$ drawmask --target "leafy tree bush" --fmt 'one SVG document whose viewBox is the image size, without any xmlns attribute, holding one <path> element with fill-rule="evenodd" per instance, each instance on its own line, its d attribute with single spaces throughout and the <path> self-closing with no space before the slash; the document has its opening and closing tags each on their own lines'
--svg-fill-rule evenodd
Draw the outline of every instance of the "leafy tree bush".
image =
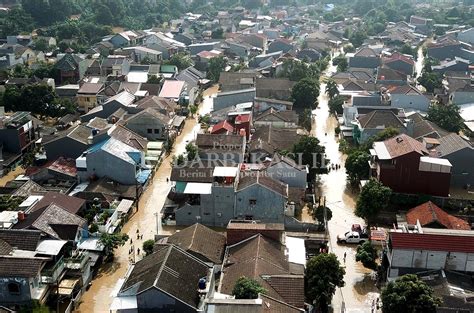
<svg viewBox="0 0 474 313">
<path fill-rule="evenodd" d="M 214 82 L 215 83 L 219 81 L 220 75 L 221 72 L 224 71 L 227 64 L 227 60 L 222 56 L 218 56 L 220 57 L 214 57 L 210 59 L 209 63 L 209 67 L 207 73 L 207 78 Z"/>
<path fill-rule="evenodd" d="M 464 122 L 463 118 L 460 115 L 460 111 L 459 107 L 455 104 L 445 104 L 447 105 L 439 104 L 435 104 L 430 107 L 428 111 L 427 119 L 433 122 L 442 128 L 451 132 L 457 133 L 463 128 Z"/>
<path fill-rule="evenodd" d="M 405 312 L 409 313 L 424 312 L 436 312 L 436 308 L 442 303 L 441 299 L 435 296 L 433 289 L 415 275 L 409 274 L 410 275 L 405 275 L 390 283 L 383 289 L 381 295 L 383 313 L 396 313 Z"/>
<path fill-rule="evenodd" d="M 345 166 L 346 172 L 351 183 L 354 184 L 358 183 L 362 179 L 368 178 L 369 172 L 369 166 L 368 162 L 370 158 L 370 155 L 364 151 L 356 150 L 349 154 L 345 162 Z"/>
<path fill-rule="evenodd" d="M 328 103 L 329 111 L 334 114 L 342 114 L 343 112 L 344 97 L 339 95 L 337 95 L 329 100 Z"/>
<path fill-rule="evenodd" d="M 296 110 L 303 110 L 307 108 L 313 109 L 317 107 L 317 100 L 319 96 L 319 81 L 315 79 L 309 78 L 304 78 L 298 82 L 293 86 L 292 93 L 292 97 L 294 105 Z"/>
<path fill-rule="evenodd" d="M 341 267 L 340 263 L 335 254 L 330 253 L 330 254 L 323 253 L 311 258 L 307 263 L 305 276 L 307 281 L 306 292 L 306 296 L 310 303 L 313 303 L 324 313 L 328 312 L 328 305 L 330 304 L 337 287 L 342 287 L 345 285 L 344 280 L 345 271 L 343 267 Z"/>
<path fill-rule="evenodd" d="M 376 248 L 372 245 L 371 241 L 367 241 L 357 247 L 356 260 L 357 261 L 362 263 L 364 267 L 374 270 L 378 267 L 376 261 L 378 257 Z"/>
<path fill-rule="evenodd" d="M 326 209 L 326 213 L 325 212 L 325 207 L 324 205 L 320 205 L 314 210 L 313 214 L 313 218 L 314 218 L 322 225 L 324 225 L 324 215 L 326 214 L 326 219 L 328 221 L 332 219 L 332 212 L 327 206 Z"/>
<path fill-rule="evenodd" d="M 385 186 L 372 177 L 362 188 L 361 192 L 357 200 L 355 212 L 356 216 L 363 218 L 370 224 L 377 216 L 382 209 L 386 208 L 389 202 L 392 190 L 390 188 Z"/>
<path fill-rule="evenodd" d="M 259 294 L 265 294 L 266 290 L 255 280 L 244 276 L 238 279 L 234 286 L 232 293 L 236 299 L 257 299 Z"/>
<path fill-rule="evenodd" d="M 313 176 L 317 173 L 323 171 L 322 166 L 323 162 L 322 158 L 324 157 L 325 148 L 318 143 L 320 143 L 318 139 L 314 137 L 305 135 L 301 137 L 299 141 L 293 146 L 293 158 L 297 163 L 301 162 L 303 166 L 304 165 L 309 166 L 310 176 Z M 329 163 L 327 159 L 325 163 Z M 316 164 L 313 163 L 316 159 Z"/>
<path fill-rule="evenodd" d="M 113 256 L 114 250 L 120 246 L 122 246 L 128 241 L 129 237 L 127 234 L 119 233 L 107 234 L 109 233 L 103 233 L 100 238 L 99 241 L 104 247 L 104 253 L 108 256 Z"/>
<path fill-rule="evenodd" d="M 153 252 L 155 241 L 151 239 L 149 240 L 144 241 L 142 246 L 143 250 L 147 256 L 148 255 L 149 255 L 153 253 Z"/>
</svg>

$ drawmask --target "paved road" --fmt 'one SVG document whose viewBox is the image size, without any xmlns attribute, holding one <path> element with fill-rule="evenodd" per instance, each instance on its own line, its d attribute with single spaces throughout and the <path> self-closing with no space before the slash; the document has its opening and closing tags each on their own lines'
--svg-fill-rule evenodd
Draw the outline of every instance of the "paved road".
<svg viewBox="0 0 474 313">
<path fill-rule="evenodd" d="M 161 228 L 160 212 L 170 188 L 170 184 L 165 180 L 170 177 L 171 167 L 172 155 L 178 155 L 184 152 L 186 144 L 195 139 L 196 135 L 200 128 L 200 126 L 195 119 L 190 118 L 186 120 L 185 126 L 181 134 L 177 139 L 173 150 L 170 156 L 165 159 L 157 170 L 152 183 L 146 190 L 140 199 L 139 210 L 133 213 L 132 217 L 125 225 L 122 230 L 123 233 L 127 233 L 133 240 L 133 244 L 128 243 L 121 247 L 115 250 L 115 256 L 114 261 L 103 266 L 94 280 L 91 287 L 82 297 L 78 312 L 90 313 L 93 312 L 109 312 L 109 308 L 112 301 L 111 295 L 119 279 L 123 278 L 130 264 L 130 259 L 134 257 L 138 261 L 142 256 L 142 254 L 129 255 L 129 250 L 132 246 L 136 249 L 138 248 L 142 249 L 142 245 L 143 241 L 154 238 L 155 233 L 164 234 L 171 234 L 175 232 L 176 228 L 172 227 Z M 211 111 L 213 101 L 211 96 L 216 92 L 215 87 L 204 92 L 204 102 L 200 105 L 198 113 L 203 115 Z M 143 236 L 143 240 L 136 240 L 136 232 L 138 228 Z"/>
<path fill-rule="evenodd" d="M 334 312 L 340 312 L 344 301 L 346 312 L 371 312 L 372 301 L 378 297 L 378 291 L 374 286 L 369 270 L 365 269 L 361 264 L 355 261 L 356 246 L 344 245 L 337 245 L 336 240 L 337 235 L 348 230 L 353 223 L 364 223 L 361 219 L 354 215 L 356 194 L 346 185 L 346 175 L 344 167 L 344 163 L 346 156 L 339 152 L 337 135 L 335 137 L 336 118 L 328 112 L 328 99 L 325 93 L 326 84 L 322 81 L 320 88 L 321 94 L 319 98 L 319 107 L 313 111 L 315 118 L 312 130 L 312 134 L 318 138 L 325 147 L 327 156 L 331 163 L 342 165 L 340 170 L 332 170 L 329 174 L 321 175 L 318 179 L 317 195 L 325 196 L 327 201 L 326 205 L 332 210 L 333 216 L 328 225 L 330 237 L 330 251 L 336 254 L 342 264 L 344 253 L 347 254 L 345 265 L 346 271 L 345 279 L 346 285 L 337 291 L 333 301 Z M 332 64 L 328 69 L 326 75 L 328 76 L 337 70 Z"/>
</svg>

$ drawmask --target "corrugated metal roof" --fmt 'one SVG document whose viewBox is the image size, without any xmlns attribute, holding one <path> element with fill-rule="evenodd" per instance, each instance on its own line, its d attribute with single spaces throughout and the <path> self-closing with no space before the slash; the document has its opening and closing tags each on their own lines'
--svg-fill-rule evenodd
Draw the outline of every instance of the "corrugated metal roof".
<svg viewBox="0 0 474 313">
<path fill-rule="evenodd" d="M 393 249 L 423 250 L 436 251 L 459 252 L 474 253 L 474 236 L 439 235 L 430 234 L 408 233 L 402 233 L 392 232 L 390 235 Z"/>
</svg>

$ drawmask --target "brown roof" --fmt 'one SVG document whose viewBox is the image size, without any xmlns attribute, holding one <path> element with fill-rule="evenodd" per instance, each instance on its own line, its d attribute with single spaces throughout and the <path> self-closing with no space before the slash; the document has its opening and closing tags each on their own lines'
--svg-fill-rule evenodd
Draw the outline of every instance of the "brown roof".
<svg viewBox="0 0 474 313">
<path fill-rule="evenodd" d="M 266 295 L 261 294 L 259 297 L 263 301 L 262 306 L 262 313 L 300 313 L 305 311 L 300 309 L 299 309 L 284 302 L 273 298 Z"/>
<path fill-rule="evenodd" d="M 391 157 L 392 158 L 396 158 L 403 155 L 413 152 L 418 153 L 422 155 L 428 155 L 428 152 L 422 143 L 412 138 L 405 134 L 401 134 L 394 137 L 384 141 L 384 144 Z"/>
<path fill-rule="evenodd" d="M 291 151 L 295 143 L 299 140 L 301 136 L 297 132 L 297 128 L 280 128 L 274 127 L 270 125 L 265 125 L 257 128 L 251 138 L 250 147 L 250 152 L 257 150 L 263 149 L 272 151 L 266 151 L 273 155 L 275 151 L 287 150 Z"/>
<path fill-rule="evenodd" d="M 240 191 L 250 186 L 257 184 L 265 187 L 268 189 L 285 197 L 288 197 L 288 185 L 285 184 L 268 176 L 267 176 L 265 172 L 256 171 L 251 173 L 248 175 L 243 174 L 238 183 L 237 191 Z"/>
<path fill-rule="evenodd" d="M 201 166 L 197 163 L 187 165 L 179 166 L 174 166 L 172 169 L 170 179 L 172 181 L 197 182 L 203 182 L 201 183 L 209 182 L 213 182 L 213 176 L 214 166 L 212 165 L 204 163 L 205 166 Z"/>
<path fill-rule="evenodd" d="M 422 204 L 409 210 L 406 215 L 407 223 L 415 225 L 419 219 L 421 226 L 429 225 L 433 223 L 437 223 L 443 226 L 448 229 L 469 230 L 471 229 L 469 223 L 462 219 L 456 217 L 449 214 L 444 211 L 431 201 Z"/>
<path fill-rule="evenodd" d="M 169 237 L 167 242 L 174 244 L 197 257 L 205 262 L 211 262 L 215 264 L 221 264 L 226 242 L 226 236 L 198 223 L 197 223 L 176 233 Z"/>
<path fill-rule="evenodd" d="M 115 124 L 115 127 L 112 128 L 109 134 L 111 137 L 124 143 L 138 150 L 143 151 L 147 149 L 148 140 L 141 136 L 124 126 L 119 124 Z"/>
<path fill-rule="evenodd" d="M 199 149 L 206 148 L 210 148 L 229 147 L 225 150 L 238 150 L 242 149 L 244 142 L 244 136 L 236 135 L 232 134 L 226 135 L 228 134 L 198 134 L 196 140 L 196 144 Z"/>
<path fill-rule="evenodd" d="M 272 106 L 270 108 L 264 111 L 260 114 L 256 116 L 254 120 L 255 122 L 259 121 L 274 120 L 275 118 L 285 122 L 289 122 L 296 123 L 298 122 L 298 114 L 294 111 L 292 110 L 280 111 L 275 110 Z"/>
<path fill-rule="evenodd" d="M 82 207 L 85 203 L 85 200 L 75 197 L 66 195 L 56 192 L 51 192 L 46 193 L 41 200 L 34 205 L 31 209 L 31 212 L 33 212 L 46 207 L 53 203 L 65 209 L 72 214 L 76 214 Z"/>
<path fill-rule="evenodd" d="M 78 94 L 96 94 L 100 92 L 103 87 L 103 84 L 101 83 L 84 83 L 80 88 L 78 92 Z"/>
<path fill-rule="evenodd" d="M 366 47 L 362 47 L 364 48 L 360 48 L 354 55 L 354 56 L 365 57 L 377 57 L 377 55 L 373 49 Z"/>
<path fill-rule="evenodd" d="M 369 128 L 373 129 L 382 127 L 385 128 L 391 127 L 396 128 L 403 128 L 404 126 L 403 122 L 390 110 L 375 110 L 367 114 L 363 115 L 358 118 L 362 128 Z"/>
<path fill-rule="evenodd" d="M 12 246 L 2 239 L 0 239 L 0 255 L 6 255 L 10 254 L 13 250 Z"/>
<path fill-rule="evenodd" d="M 41 236 L 41 232 L 36 230 L 28 230 L 8 229 L 0 230 L 0 240 L 2 240 L 8 244 L 12 247 L 22 250 L 35 251 L 39 242 Z"/>
<path fill-rule="evenodd" d="M 237 244 L 228 247 L 225 260 L 221 288 L 221 292 L 228 294 L 232 293 L 236 281 L 243 276 L 257 280 L 266 290 L 266 294 L 271 297 L 286 302 L 291 301 L 298 307 L 304 307 L 304 279 L 302 275 L 297 275 L 293 278 L 288 277 L 284 279 L 280 279 L 286 276 L 291 276 L 289 270 L 289 264 L 284 252 L 284 247 L 280 244 L 270 240 L 258 234 Z"/>
<path fill-rule="evenodd" d="M 413 138 L 418 139 L 422 137 L 441 138 L 449 133 L 432 122 L 425 119 L 419 113 L 415 113 L 411 115 L 410 114 L 409 119 L 413 120 L 414 124 L 413 131 Z"/>
<path fill-rule="evenodd" d="M 290 91 L 296 83 L 296 82 L 290 80 L 285 78 L 257 78 L 256 81 L 256 88 L 257 94 L 259 94 L 259 90 L 286 90 Z"/>
<path fill-rule="evenodd" d="M 26 277 L 24 278 L 36 277 L 45 262 L 44 260 L 35 258 L 19 258 L 6 256 L 2 256 L 0 259 L 0 277 Z"/>
<path fill-rule="evenodd" d="M 32 180 L 28 180 L 21 186 L 16 190 L 13 192 L 12 196 L 16 196 L 27 197 L 33 194 L 43 194 L 47 191 L 43 187 L 36 183 Z"/>
</svg>

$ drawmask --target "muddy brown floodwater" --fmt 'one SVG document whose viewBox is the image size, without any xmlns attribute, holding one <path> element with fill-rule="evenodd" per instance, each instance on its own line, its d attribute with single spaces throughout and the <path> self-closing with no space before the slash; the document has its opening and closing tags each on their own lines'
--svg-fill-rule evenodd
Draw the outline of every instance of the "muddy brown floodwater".
<svg viewBox="0 0 474 313">
<path fill-rule="evenodd" d="M 144 254 L 129 255 L 129 249 L 133 246 L 137 250 L 139 247 L 142 251 L 142 243 L 149 239 L 153 239 L 155 234 L 171 234 L 176 231 L 176 227 L 161 227 L 161 216 L 160 212 L 171 187 L 169 182 L 165 179 L 170 177 L 171 169 L 172 155 L 177 155 L 183 153 L 187 143 L 194 140 L 200 127 L 195 118 L 188 118 L 181 134 L 176 141 L 172 153 L 165 159 L 157 170 L 151 183 L 140 198 L 139 209 L 133 213 L 130 219 L 123 227 L 122 232 L 128 234 L 133 240 L 133 245 L 128 242 L 122 247 L 115 249 L 115 256 L 113 261 L 102 266 L 89 289 L 83 296 L 80 304 L 76 312 L 90 313 L 93 312 L 109 312 L 109 308 L 113 299 L 111 295 L 119 279 L 123 278 L 130 264 L 131 260 L 135 256 L 135 261 L 140 260 Z M 211 111 L 214 95 L 218 90 L 214 87 L 205 91 L 203 95 L 204 99 L 199 108 L 199 114 L 203 115 Z M 136 234 L 137 228 L 143 236 L 143 240 L 136 240 Z"/>
<path fill-rule="evenodd" d="M 327 157 L 332 164 L 338 164 L 342 167 L 337 170 L 331 170 L 328 174 L 320 175 L 317 180 L 317 196 L 325 196 L 327 205 L 333 213 L 332 218 L 328 224 L 330 239 L 330 251 L 337 255 L 341 263 L 345 266 L 346 274 L 344 278 L 345 287 L 338 289 L 333 299 L 334 312 L 341 312 L 344 307 L 346 312 L 371 312 L 372 303 L 379 295 L 373 280 L 371 271 L 364 268 L 360 263 L 355 261 L 356 246 L 350 245 L 337 245 L 337 235 L 342 234 L 349 230 L 352 224 L 356 223 L 363 224 L 363 220 L 355 216 L 354 211 L 357 194 L 346 185 L 346 175 L 344 165 L 346 156 L 339 151 L 338 137 L 334 134 L 337 124 L 337 120 L 334 116 L 329 114 L 328 105 L 328 99 L 325 93 L 326 84 L 322 81 L 320 88 L 319 107 L 312 112 L 315 117 L 313 121 L 312 135 L 318 138 L 325 148 Z M 328 69 L 326 75 L 328 76 L 337 70 L 332 64 Z M 344 253 L 346 253 L 346 263 L 343 262 Z"/>
</svg>

